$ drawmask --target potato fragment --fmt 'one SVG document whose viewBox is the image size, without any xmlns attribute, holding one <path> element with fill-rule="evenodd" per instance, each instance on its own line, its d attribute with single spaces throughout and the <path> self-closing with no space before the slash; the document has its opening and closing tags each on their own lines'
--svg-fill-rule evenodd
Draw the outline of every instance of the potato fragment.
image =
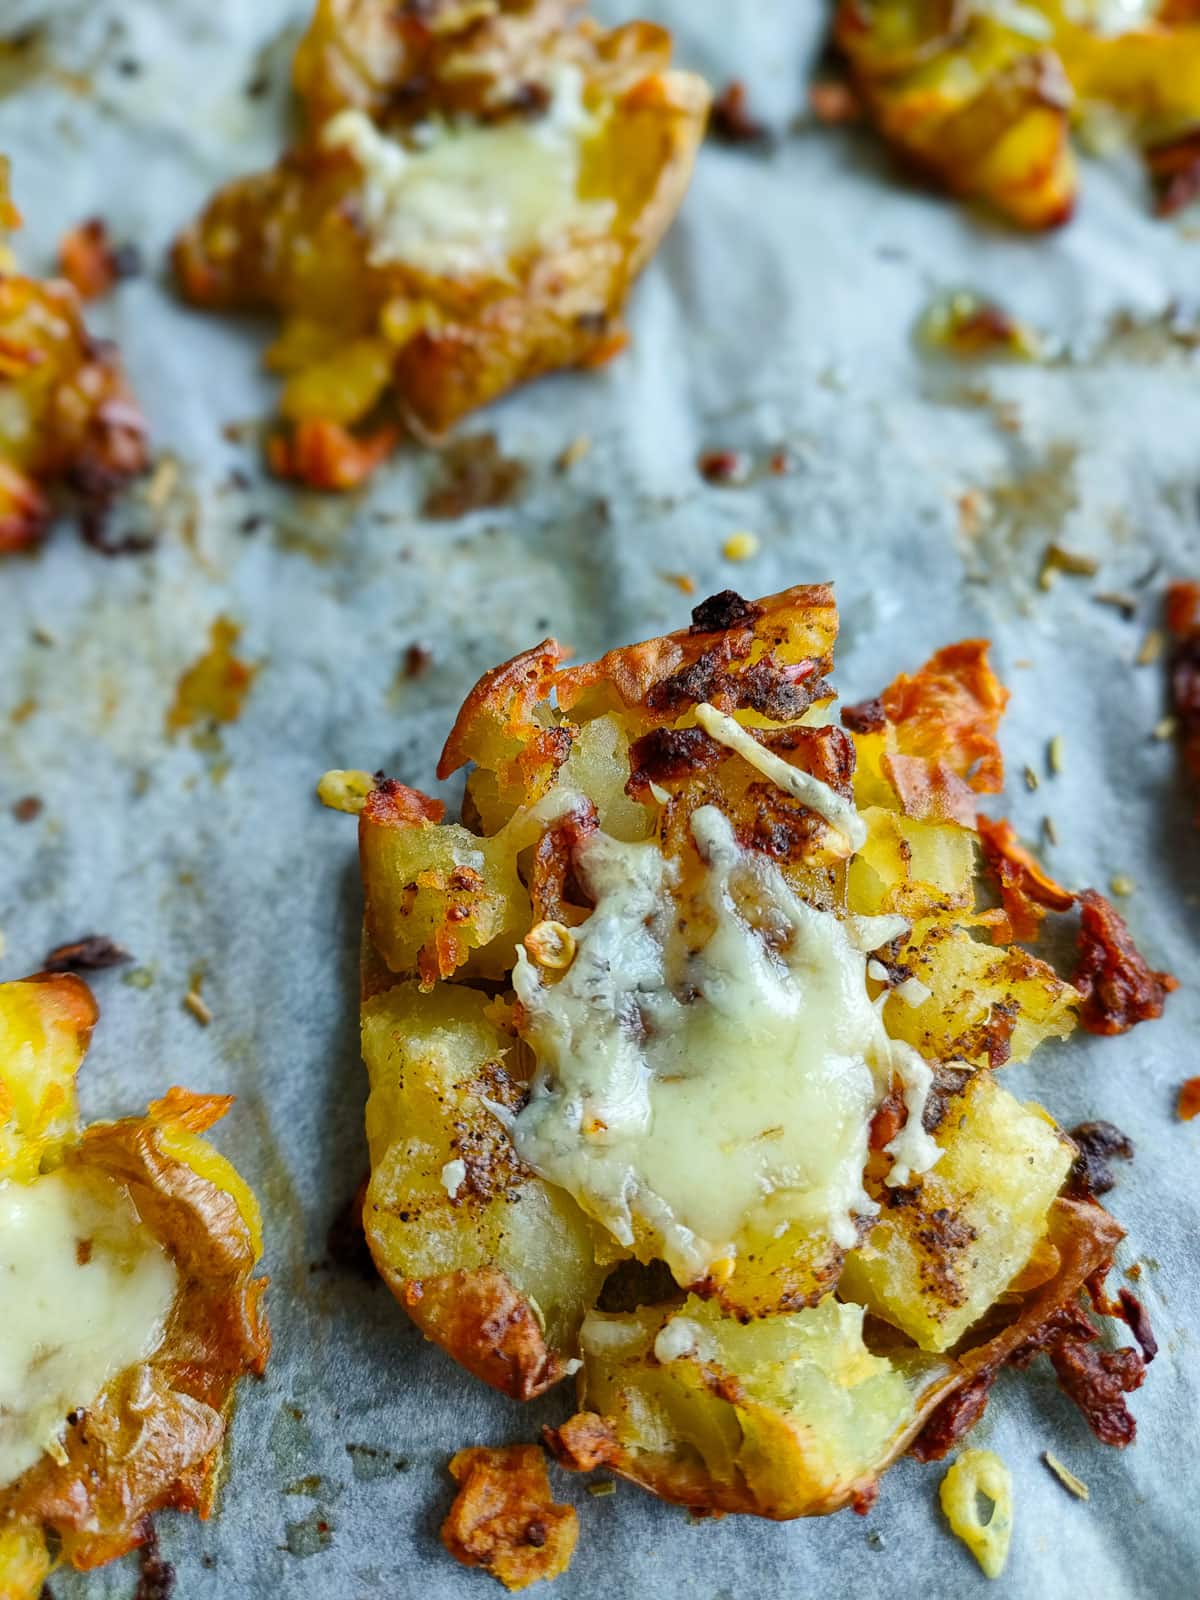
<svg viewBox="0 0 1200 1600">
<path fill-rule="evenodd" d="M 947 1095 L 934 1137 L 944 1154 L 916 1189 L 883 1189 L 881 1217 L 862 1247 L 848 1255 L 838 1290 L 905 1331 L 923 1350 L 942 1351 L 951 1347 L 991 1306 L 1023 1268 L 1045 1232 L 1048 1212 L 1074 1159 L 1074 1148 L 1039 1106 L 1023 1106 L 995 1082 L 990 1073 L 983 1069 L 965 1077 L 958 1094 Z"/>
<path fill-rule="evenodd" d="M 952 1371 L 948 1362 L 913 1356 L 899 1366 L 871 1353 L 862 1340 L 863 1308 L 828 1297 L 813 1309 L 742 1323 L 693 1296 L 682 1306 L 655 1306 L 625 1315 L 589 1314 L 582 1331 L 582 1403 L 597 1416 L 598 1461 L 667 1499 L 689 1505 L 752 1513 L 776 1519 L 827 1513 L 851 1502 L 869 1503 L 877 1474 L 903 1449 Z M 581 1424 L 577 1418 L 556 1436 L 565 1461 L 584 1468 L 589 1462 L 575 1452 Z"/>
<path fill-rule="evenodd" d="M 578 1519 L 574 1508 L 553 1502 L 542 1449 L 534 1444 L 498 1448 L 473 1447 L 456 1452 L 448 1467 L 460 1488 L 440 1533 L 447 1549 L 462 1565 L 483 1567 L 511 1591 L 518 1591 L 537 1581 L 557 1577 L 568 1568 L 578 1535 Z"/>
</svg>

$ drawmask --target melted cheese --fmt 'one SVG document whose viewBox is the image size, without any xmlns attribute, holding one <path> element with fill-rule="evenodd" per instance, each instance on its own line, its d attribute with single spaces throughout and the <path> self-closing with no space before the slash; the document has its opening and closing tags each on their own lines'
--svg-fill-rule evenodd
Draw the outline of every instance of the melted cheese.
<svg viewBox="0 0 1200 1600">
<path fill-rule="evenodd" d="M 549 106 L 541 116 L 491 123 L 458 123 L 430 127 L 425 148 L 412 148 L 381 132 L 362 110 L 340 111 L 323 129 L 323 144 L 348 150 L 364 172 L 363 216 L 371 237 L 370 265 L 401 263 L 435 276 L 466 277 L 482 271 L 501 272 L 514 257 L 554 244 L 576 228 L 599 232 L 609 227 L 615 209 L 610 201 L 582 201 L 578 195 L 581 144 L 598 126 L 582 103 L 583 77 L 576 67 L 560 66 L 553 81 Z"/>
<path fill-rule="evenodd" d="M 696 708 L 696 721 L 710 737 L 737 753 L 780 788 L 816 812 L 846 840 L 847 854 L 862 848 L 867 838 L 867 829 L 852 803 L 813 775 L 794 767 L 756 741 L 747 730 L 733 718 L 706 702 Z"/>
<path fill-rule="evenodd" d="M 156 1239 L 139 1220 L 127 1193 L 110 1180 L 74 1170 L 59 1170 L 28 1184 L 0 1183 L 0 1318 L 4 1330 L 0 1345 L 0 1486 L 13 1482 L 46 1451 L 56 1454 L 67 1415 L 92 1403 L 110 1379 L 151 1352 L 158 1343 L 177 1288 L 177 1271 Z"/>
<path fill-rule="evenodd" d="M 692 815 L 693 834 L 703 865 L 701 888 L 685 913 L 677 902 L 678 872 L 653 842 L 625 844 L 597 832 L 582 844 L 576 867 L 595 903 L 590 917 L 576 929 L 576 959 L 560 981 L 548 985 L 520 950 L 513 980 L 538 1064 L 530 1102 L 510 1125 L 520 1156 L 545 1178 L 565 1188 L 627 1248 L 648 1234 L 681 1283 L 693 1283 L 736 1256 L 741 1235 L 770 1236 L 795 1223 L 846 1248 L 858 1242 L 854 1217 L 876 1211 L 861 1187 L 871 1116 L 896 1074 L 903 1085 L 910 1121 L 891 1147 L 897 1183 L 932 1165 L 939 1153 L 919 1120 L 932 1074 L 911 1048 L 889 1039 L 867 989 L 863 929 L 800 901 L 773 864 L 738 847 L 726 817 L 707 806 Z"/>
</svg>

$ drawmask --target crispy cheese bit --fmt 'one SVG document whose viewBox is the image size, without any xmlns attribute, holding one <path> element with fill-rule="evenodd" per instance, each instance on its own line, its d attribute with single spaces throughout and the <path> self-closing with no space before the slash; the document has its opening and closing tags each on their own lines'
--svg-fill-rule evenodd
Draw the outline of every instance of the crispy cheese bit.
<svg viewBox="0 0 1200 1600">
<path fill-rule="evenodd" d="M 1012 1479 L 1008 1468 L 994 1452 L 974 1449 L 961 1453 L 948 1470 L 940 1487 L 940 1503 L 952 1530 L 969 1548 L 987 1577 L 993 1580 L 1003 1574 L 1012 1534 Z M 985 1522 L 980 1513 L 979 1496 L 991 1503 L 991 1514 Z"/>
<path fill-rule="evenodd" d="M 937 299 L 923 315 L 918 330 L 921 341 L 932 349 L 965 360 L 1007 355 L 1026 360 L 1039 360 L 1043 349 L 1042 340 L 1035 330 L 1020 322 L 997 303 L 968 291 L 958 291 Z"/>
<path fill-rule="evenodd" d="M 316 787 L 316 795 L 323 806 L 333 810 L 353 815 L 361 814 L 369 794 L 376 788 L 375 778 L 369 773 L 355 769 L 331 769 L 322 776 Z"/>
<path fill-rule="evenodd" d="M 806 772 L 791 766 L 780 757 L 759 744 L 748 731 L 732 717 L 706 702 L 696 707 L 696 721 L 709 736 L 739 755 L 783 790 L 817 813 L 846 840 L 848 854 L 858 850 L 866 843 L 867 831 L 852 802 L 839 795 L 828 785 Z"/>
<path fill-rule="evenodd" d="M 567 1569 L 577 1540 L 579 1523 L 574 1508 L 553 1502 L 543 1452 L 537 1444 L 495 1448 L 473 1447 L 458 1452 L 449 1463 L 450 1473 L 460 1487 L 440 1534 L 449 1553 L 463 1565 L 483 1567 L 511 1591 L 520 1590 L 539 1580 L 555 1578 Z"/>
</svg>

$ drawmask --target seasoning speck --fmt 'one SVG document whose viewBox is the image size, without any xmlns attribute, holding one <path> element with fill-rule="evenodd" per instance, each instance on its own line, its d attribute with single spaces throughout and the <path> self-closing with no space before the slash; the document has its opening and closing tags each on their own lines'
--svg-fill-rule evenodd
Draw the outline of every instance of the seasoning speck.
<svg viewBox="0 0 1200 1600">
<path fill-rule="evenodd" d="M 567 472 L 584 460 L 592 450 L 592 442 L 590 437 L 586 435 L 578 435 L 561 452 L 556 463 L 558 470 L 563 473 Z"/>
<path fill-rule="evenodd" d="M 1140 666 L 1152 665 L 1160 659 L 1164 646 L 1164 636 L 1161 630 L 1153 627 L 1145 636 L 1135 658 L 1136 664 Z"/>
<path fill-rule="evenodd" d="M 1160 719 L 1153 729 L 1152 736 L 1155 740 L 1164 741 L 1170 740 L 1177 733 L 1179 724 L 1176 717 L 1169 715 Z"/>
<path fill-rule="evenodd" d="M 1064 763 L 1064 742 L 1062 734 L 1056 734 L 1050 741 L 1047 752 L 1047 760 L 1050 773 L 1057 776 L 1063 771 Z"/>
<path fill-rule="evenodd" d="M 1059 842 L 1059 838 L 1055 824 L 1050 816 L 1046 815 L 1043 819 L 1042 824 L 1043 832 L 1048 844 L 1055 847 Z"/>
<path fill-rule="evenodd" d="M 1036 791 L 1039 786 L 1039 780 L 1037 774 L 1032 767 L 1027 764 L 1024 768 L 1024 778 L 1027 789 L 1031 792 Z"/>
<path fill-rule="evenodd" d="M 1073 1473 L 1049 1450 L 1042 1452 L 1042 1461 L 1063 1486 L 1074 1496 L 1084 1501 L 1090 1499 L 1090 1492 L 1087 1485 Z"/>
<path fill-rule="evenodd" d="M 34 821 L 41 813 L 43 809 L 43 801 L 37 795 L 27 795 L 17 800 L 12 807 L 12 816 L 19 823 L 28 823 Z"/>
<path fill-rule="evenodd" d="M 188 990 L 183 999 L 183 1006 L 195 1019 L 201 1026 L 205 1027 L 209 1026 L 213 1019 L 213 1013 L 198 991 L 197 987 L 194 986 Z"/>
<path fill-rule="evenodd" d="M 1110 879 L 1110 889 L 1113 894 L 1122 897 L 1127 897 L 1135 893 L 1136 885 L 1132 878 L 1124 874 L 1117 874 Z"/>
<path fill-rule="evenodd" d="M 614 1480 L 607 1479 L 592 1483 L 587 1486 L 587 1492 L 592 1496 L 597 1498 L 611 1496 L 616 1493 L 616 1485 Z"/>
</svg>

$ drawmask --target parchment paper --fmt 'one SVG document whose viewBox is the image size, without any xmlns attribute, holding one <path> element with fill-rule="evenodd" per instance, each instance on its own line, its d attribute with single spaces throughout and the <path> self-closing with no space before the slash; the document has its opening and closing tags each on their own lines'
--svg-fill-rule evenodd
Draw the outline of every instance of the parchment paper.
<svg viewBox="0 0 1200 1600">
<path fill-rule="evenodd" d="M 100 212 L 118 241 L 137 240 L 152 271 L 94 310 L 93 325 L 118 337 L 160 449 L 180 466 L 152 555 L 105 561 L 61 527 L 41 552 L 0 569 L 0 973 L 21 977 L 58 941 L 100 931 L 128 945 L 138 966 L 96 976 L 103 1017 L 80 1086 L 89 1115 L 130 1114 L 173 1081 L 239 1096 L 218 1138 L 264 1199 L 275 1350 L 267 1380 L 242 1389 L 218 1520 L 158 1519 L 181 1597 L 484 1596 L 491 1580 L 452 1565 L 435 1536 L 451 1496 L 444 1461 L 461 1444 L 526 1439 L 568 1405 L 564 1394 L 522 1410 L 470 1380 L 414 1332 L 387 1292 L 330 1263 L 326 1233 L 365 1169 L 356 1005 L 358 887 L 352 823 L 317 807 L 312 785 L 328 766 L 378 767 L 426 787 L 452 713 L 478 672 L 552 629 L 584 655 L 684 622 L 690 603 L 670 575 L 754 595 L 798 581 L 836 579 L 844 619 L 837 680 L 846 699 L 868 694 L 948 640 L 985 631 L 1014 697 L 1005 732 L 1011 816 L 1029 838 L 1050 814 L 1061 842 L 1047 861 L 1068 884 L 1136 883 L 1124 907 L 1149 959 L 1183 980 L 1163 1019 L 1112 1042 L 1082 1036 L 1005 1077 L 1064 1121 L 1110 1117 L 1137 1141 L 1111 1197 L 1163 1348 L 1137 1396 L 1138 1444 L 1123 1454 L 1101 1448 L 1045 1370 L 1002 1381 L 974 1442 L 997 1449 L 1016 1474 L 1016 1536 L 999 1596 L 1174 1599 L 1199 1592 L 1196 1129 L 1173 1120 L 1175 1086 L 1196 1070 L 1197 837 L 1172 744 L 1150 737 L 1163 710 L 1161 665 L 1133 665 L 1161 602 L 1162 577 L 1199 567 L 1200 399 L 1196 358 L 1162 315 L 1194 295 L 1200 244 L 1186 222 L 1154 222 L 1135 163 L 1085 167 L 1080 216 L 1057 236 L 1025 240 L 902 183 L 868 134 L 793 126 L 825 22 L 816 0 L 647 0 L 641 9 L 678 29 L 680 57 L 720 82 L 741 75 L 778 138 L 769 150 L 705 147 L 685 210 L 634 298 L 632 351 L 604 372 L 549 380 L 470 422 L 530 468 L 517 503 L 447 524 L 417 512 L 437 466 L 413 449 L 360 497 L 326 501 L 282 492 L 222 427 L 267 417 L 272 393 L 256 366 L 268 329 L 186 311 L 160 279 L 164 247 L 218 181 L 271 160 L 285 133 L 287 63 L 306 5 L 283 0 L 2 0 L 3 32 L 38 24 L 33 47 L 0 65 L 0 147 L 13 155 L 26 261 L 43 271 L 65 226 Z M 626 1484 L 603 1500 L 556 1473 L 558 1491 L 579 1504 L 583 1535 L 558 1595 L 962 1597 L 989 1587 L 936 1508 L 941 1468 L 905 1463 L 888 1475 L 873 1512 L 781 1527 L 734 1519 L 697 1525 Z M 1054 365 L 948 370 L 914 350 L 910 328 L 935 291 L 961 284 L 992 294 L 1067 347 Z M 174 685 L 220 613 L 245 627 L 240 652 L 261 667 L 240 721 L 199 743 L 163 732 Z M 694 462 L 706 446 L 790 451 L 792 470 L 730 490 L 704 484 Z M 1053 538 L 1100 561 L 1098 577 L 1035 585 L 1042 549 Z M 83 1580 L 55 1577 L 55 1595 L 129 1596 L 133 1560 Z M 1091 1486 L 1087 1505 L 1069 1498 L 1038 1458 L 1049 1447 Z M 1091 598 L 1146 578 L 1133 622 Z M 760 536 L 760 554 L 735 567 L 720 552 L 739 528 Z M 213 1018 L 205 1029 L 180 1004 L 197 968 Z M 10 803 L 31 792 L 46 802 L 39 820 L 19 826 Z M 554 460 L 580 434 L 592 452 L 565 475 Z M 413 642 L 434 652 L 423 677 L 401 670 Z M 1050 777 L 1045 744 L 1062 732 L 1066 767 Z M 1112 330 L 1119 312 L 1152 324 L 1140 334 Z"/>
</svg>

